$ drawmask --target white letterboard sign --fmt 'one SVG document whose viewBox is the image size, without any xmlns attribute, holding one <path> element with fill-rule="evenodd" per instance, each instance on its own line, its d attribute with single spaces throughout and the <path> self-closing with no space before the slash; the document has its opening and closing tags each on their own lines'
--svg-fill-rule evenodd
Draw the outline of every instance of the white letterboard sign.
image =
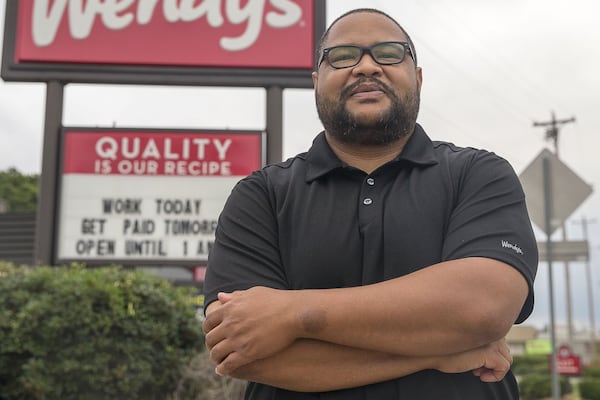
<svg viewBox="0 0 600 400">
<path fill-rule="evenodd" d="M 213 242 L 219 214 L 234 185 L 241 179 L 262 166 L 263 132 L 243 131 L 136 130 L 65 128 L 63 136 L 63 150 L 56 249 L 59 262 L 72 261 L 133 264 L 197 264 L 205 262 Z"/>
</svg>

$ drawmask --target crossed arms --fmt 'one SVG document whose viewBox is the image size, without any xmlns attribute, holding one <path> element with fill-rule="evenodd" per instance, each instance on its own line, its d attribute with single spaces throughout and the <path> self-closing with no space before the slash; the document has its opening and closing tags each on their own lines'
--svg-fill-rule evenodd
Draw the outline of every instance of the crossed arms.
<svg viewBox="0 0 600 400">
<path fill-rule="evenodd" d="M 449 373 L 472 371 L 485 383 L 502 379 L 509 369 L 512 360 L 503 338 L 519 315 L 529 290 L 525 278 L 514 268 L 502 262 L 486 258 L 473 257 L 439 263 L 402 277 L 366 286 L 338 289 L 300 290 L 278 290 L 262 287 L 231 293 L 221 293 L 218 300 L 209 305 L 203 328 L 206 333 L 206 343 L 218 373 L 297 391 L 325 391 L 369 384 L 408 375 L 424 369 L 435 369 Z"/>
</svg>

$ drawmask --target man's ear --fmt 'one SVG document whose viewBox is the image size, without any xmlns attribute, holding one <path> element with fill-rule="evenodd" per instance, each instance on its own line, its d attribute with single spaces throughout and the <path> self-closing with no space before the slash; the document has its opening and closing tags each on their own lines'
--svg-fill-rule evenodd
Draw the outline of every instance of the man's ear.
<svg viewBox="0 0 600 400">
<path fill-rule="evenodd" d="M 316 90 L 317 85 L 318 81 L 318 73 L 315 71 L 313 71 L 311 75 L 313 83 L 313 88 Z"/>
</svg>

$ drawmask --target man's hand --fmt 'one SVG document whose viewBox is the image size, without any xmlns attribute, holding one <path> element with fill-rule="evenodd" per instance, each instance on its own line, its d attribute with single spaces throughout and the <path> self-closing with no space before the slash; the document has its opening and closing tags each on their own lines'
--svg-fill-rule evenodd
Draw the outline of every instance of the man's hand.
<svg viewBox="0 0 600 400">
<path fill-rule="evenodd" d="M 203 324 L 203 329 L 206 334 L 205 339 L 207 347 L 210 351 L 210 357 L 212 362 L 217 365 L 216 372 L 222 375 L 226 375 L 243 365 L 272 355 L 288 346 L 297 338 L 294 318 L 291 312 L 293 301 L 293 291 L 278 290 L 262 287 L 255 287 L 244 291 L 238 291 L 231 293 L 219 293 L 218 298 L 221 304 L 208 314 Z"/>
<path fill-rule="evenodd" d="M 482 382 L 496 382 L 502 380 L 509 370 L 513 360 L 504 338 L 484 346 L 471 350 L 456 354 L 439 357 L 437 364 L 436 369 L 442 372 L 451 373 L 456 373 L 472 371 L 474 375 L 478 376 Z"/>
</svg>

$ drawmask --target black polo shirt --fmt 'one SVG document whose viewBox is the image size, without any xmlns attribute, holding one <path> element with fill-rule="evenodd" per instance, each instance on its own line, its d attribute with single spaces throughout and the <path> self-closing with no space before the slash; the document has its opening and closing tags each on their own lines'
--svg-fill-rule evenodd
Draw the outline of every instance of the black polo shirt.
<svg viewBox="0 0 600 400">
<path fill-rule="evenodd" d="M 521 272 L 529 283 L 530 293 L 517 322 L 522 322 L 531 312 L 533 305 L 533 282 L 537 266 L 537 249 L 519 180 L 511 167 L 505 160 L 490 152 L 469 148 L 460 148 L 446 142 L 432 141 L 418 125 L 399 157 L 368 174 L 345 164 L 335 156 L 322 133 L 317 136 L 310 150 L 282 163 L 265 167 L 239 182 L 233 190 L 219 219 L 215 243 L 210 255 L 205 284 L 205 304 L 215 301 L 217 293 L 244 289 L 259 285 L 282 289 L 336 288 L 363 285 L 398 277 L 439 262 L 473 256 L 488 257 L 508 263 Z M 379 399 L 478 399 L 518 399 L 517 388 L 512 372 L 500 383 L 482 383 L 470 373 L 448 374 L 427 370 L 398 379 L 353 389 L 316 394 L 291 392 L 252 382 L 247 391 L 247 399 Z"/>
</svg>

